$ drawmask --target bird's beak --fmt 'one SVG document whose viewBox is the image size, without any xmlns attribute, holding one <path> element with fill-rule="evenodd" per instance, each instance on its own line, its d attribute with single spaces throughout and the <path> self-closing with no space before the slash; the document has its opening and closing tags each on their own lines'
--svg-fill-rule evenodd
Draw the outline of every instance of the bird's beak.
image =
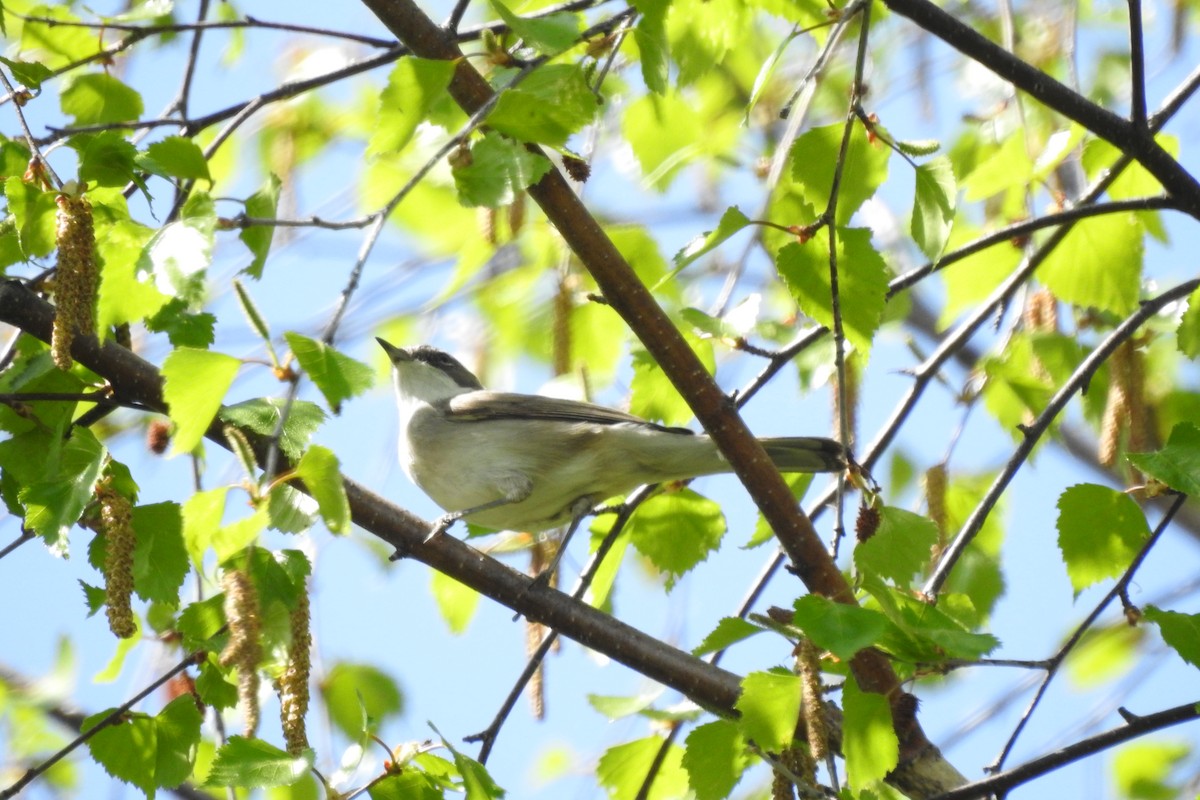
<svg viewBox="0 0 1200 800">
<path fill-rule="evenodd" d="M 408 361 L 412 360 L 412 356 L 407 349 L 396 347 L 381 338 L 376 337 L 376 340 L 385 351 L 392 362 L 404 361 Z"/>
</svg>

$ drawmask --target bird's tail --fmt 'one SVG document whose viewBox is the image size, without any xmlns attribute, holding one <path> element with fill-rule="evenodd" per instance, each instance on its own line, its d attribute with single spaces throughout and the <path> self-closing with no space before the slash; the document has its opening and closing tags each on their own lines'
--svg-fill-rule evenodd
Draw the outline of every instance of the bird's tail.
<svg viewBox="0 0 1200 800">
<path fill-rule="evenodd" d="M 773 437 L 759 440 L 767 453 L 781 472 L 836 472 L 847 468 L 846 451 L 842 444 L 832 439 L 817 437 Z"/>
</svg>

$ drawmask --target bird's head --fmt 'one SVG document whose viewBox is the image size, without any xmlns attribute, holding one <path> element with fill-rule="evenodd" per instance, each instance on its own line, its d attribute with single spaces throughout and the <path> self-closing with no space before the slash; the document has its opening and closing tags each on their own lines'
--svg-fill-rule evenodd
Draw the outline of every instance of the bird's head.
<svg viewBox="0 0 1200 800">
<path fill-rule="evenodd" d="M 482 386 L 476 377 L 454 357 L 432 346 L 424 345 L 408 348 L 395 347 L 381 338 L 376 339 L 388 355 L 393 368 L 393 379 L 396 393 L 400 402 L 413 401 L 433 403 L 470 391 L 481 390 Z"/>
</svg>

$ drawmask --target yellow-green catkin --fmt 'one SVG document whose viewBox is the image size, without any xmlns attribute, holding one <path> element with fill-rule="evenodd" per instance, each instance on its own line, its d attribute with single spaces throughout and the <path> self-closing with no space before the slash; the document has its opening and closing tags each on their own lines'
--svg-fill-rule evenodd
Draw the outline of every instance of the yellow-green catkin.
<svg viewBox="0 0 1200 800">
<path fill-rule="evenodd" d="M 52 331 L 51 350 L 54 364 L 64 371 L 74 364 L 69 350 L 76 334 L 93 334 L 95 327 L 95 307 L 98 285 L 98 274 L 96 266 L 94 228 L 91 204 L 82 194 L 62 193 L 57 198 L 56 230 L 57 260 L 55 287 L 56 314 Z"/>
<path fill-rule="evenodd" d="M 225 593 L 224 608 L 231 638 L 218 659 L 222 666 L 236 666 L 238 673 L 238 687 L 239 703 L 242 708 L 245 722 L 244 732 L 247 737 L 253 737 L 257 729 L 260 715 L 258 696 L 260 681 L 258 666 L 262 656 L 261 643 L 261 621 L 257 591 L 248 574 L 240 569 L 229 569 L 223 574 L 222 582 Z"/>
<path fill-rule="evenodd" d="M 311 621 L 309 595 L 303 592 L 290 616 L 291 630 L 291 642 L 288 655 L 288 664 L 279 681 L 281 724 L 288 754 L 299 757 L 309 746 L 306 730 L 305 719 L 310 700 L 309 683 L 311 672 Z"/>
<path fill-rule="evenodd" d="M 106 609 L 110 629 L 118 638 L 131 638 L 137 630 L 131 604 L 133 589 L 133 567 L 136 536 L 132 526 L 132 508 L 129 500 L 114 489 L 106 478 L 97 485 L 96 492 L 100 513 L 100 527 L 104 534 L 106 546 L 104 566 Z"/>
</svg>

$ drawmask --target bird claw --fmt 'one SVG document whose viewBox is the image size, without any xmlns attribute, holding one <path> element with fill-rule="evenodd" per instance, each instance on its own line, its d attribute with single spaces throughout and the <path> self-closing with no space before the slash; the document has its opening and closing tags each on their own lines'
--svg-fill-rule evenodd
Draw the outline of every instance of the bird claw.
<svg viewBox="0 0 1200 800">
<path fill-rule="evenodd" d="M 427 544 L 450 528 L 459 518 L 456 514 L 444 514 L 436 520 L 432 528 L 423 542 Z"/>
</svg>

